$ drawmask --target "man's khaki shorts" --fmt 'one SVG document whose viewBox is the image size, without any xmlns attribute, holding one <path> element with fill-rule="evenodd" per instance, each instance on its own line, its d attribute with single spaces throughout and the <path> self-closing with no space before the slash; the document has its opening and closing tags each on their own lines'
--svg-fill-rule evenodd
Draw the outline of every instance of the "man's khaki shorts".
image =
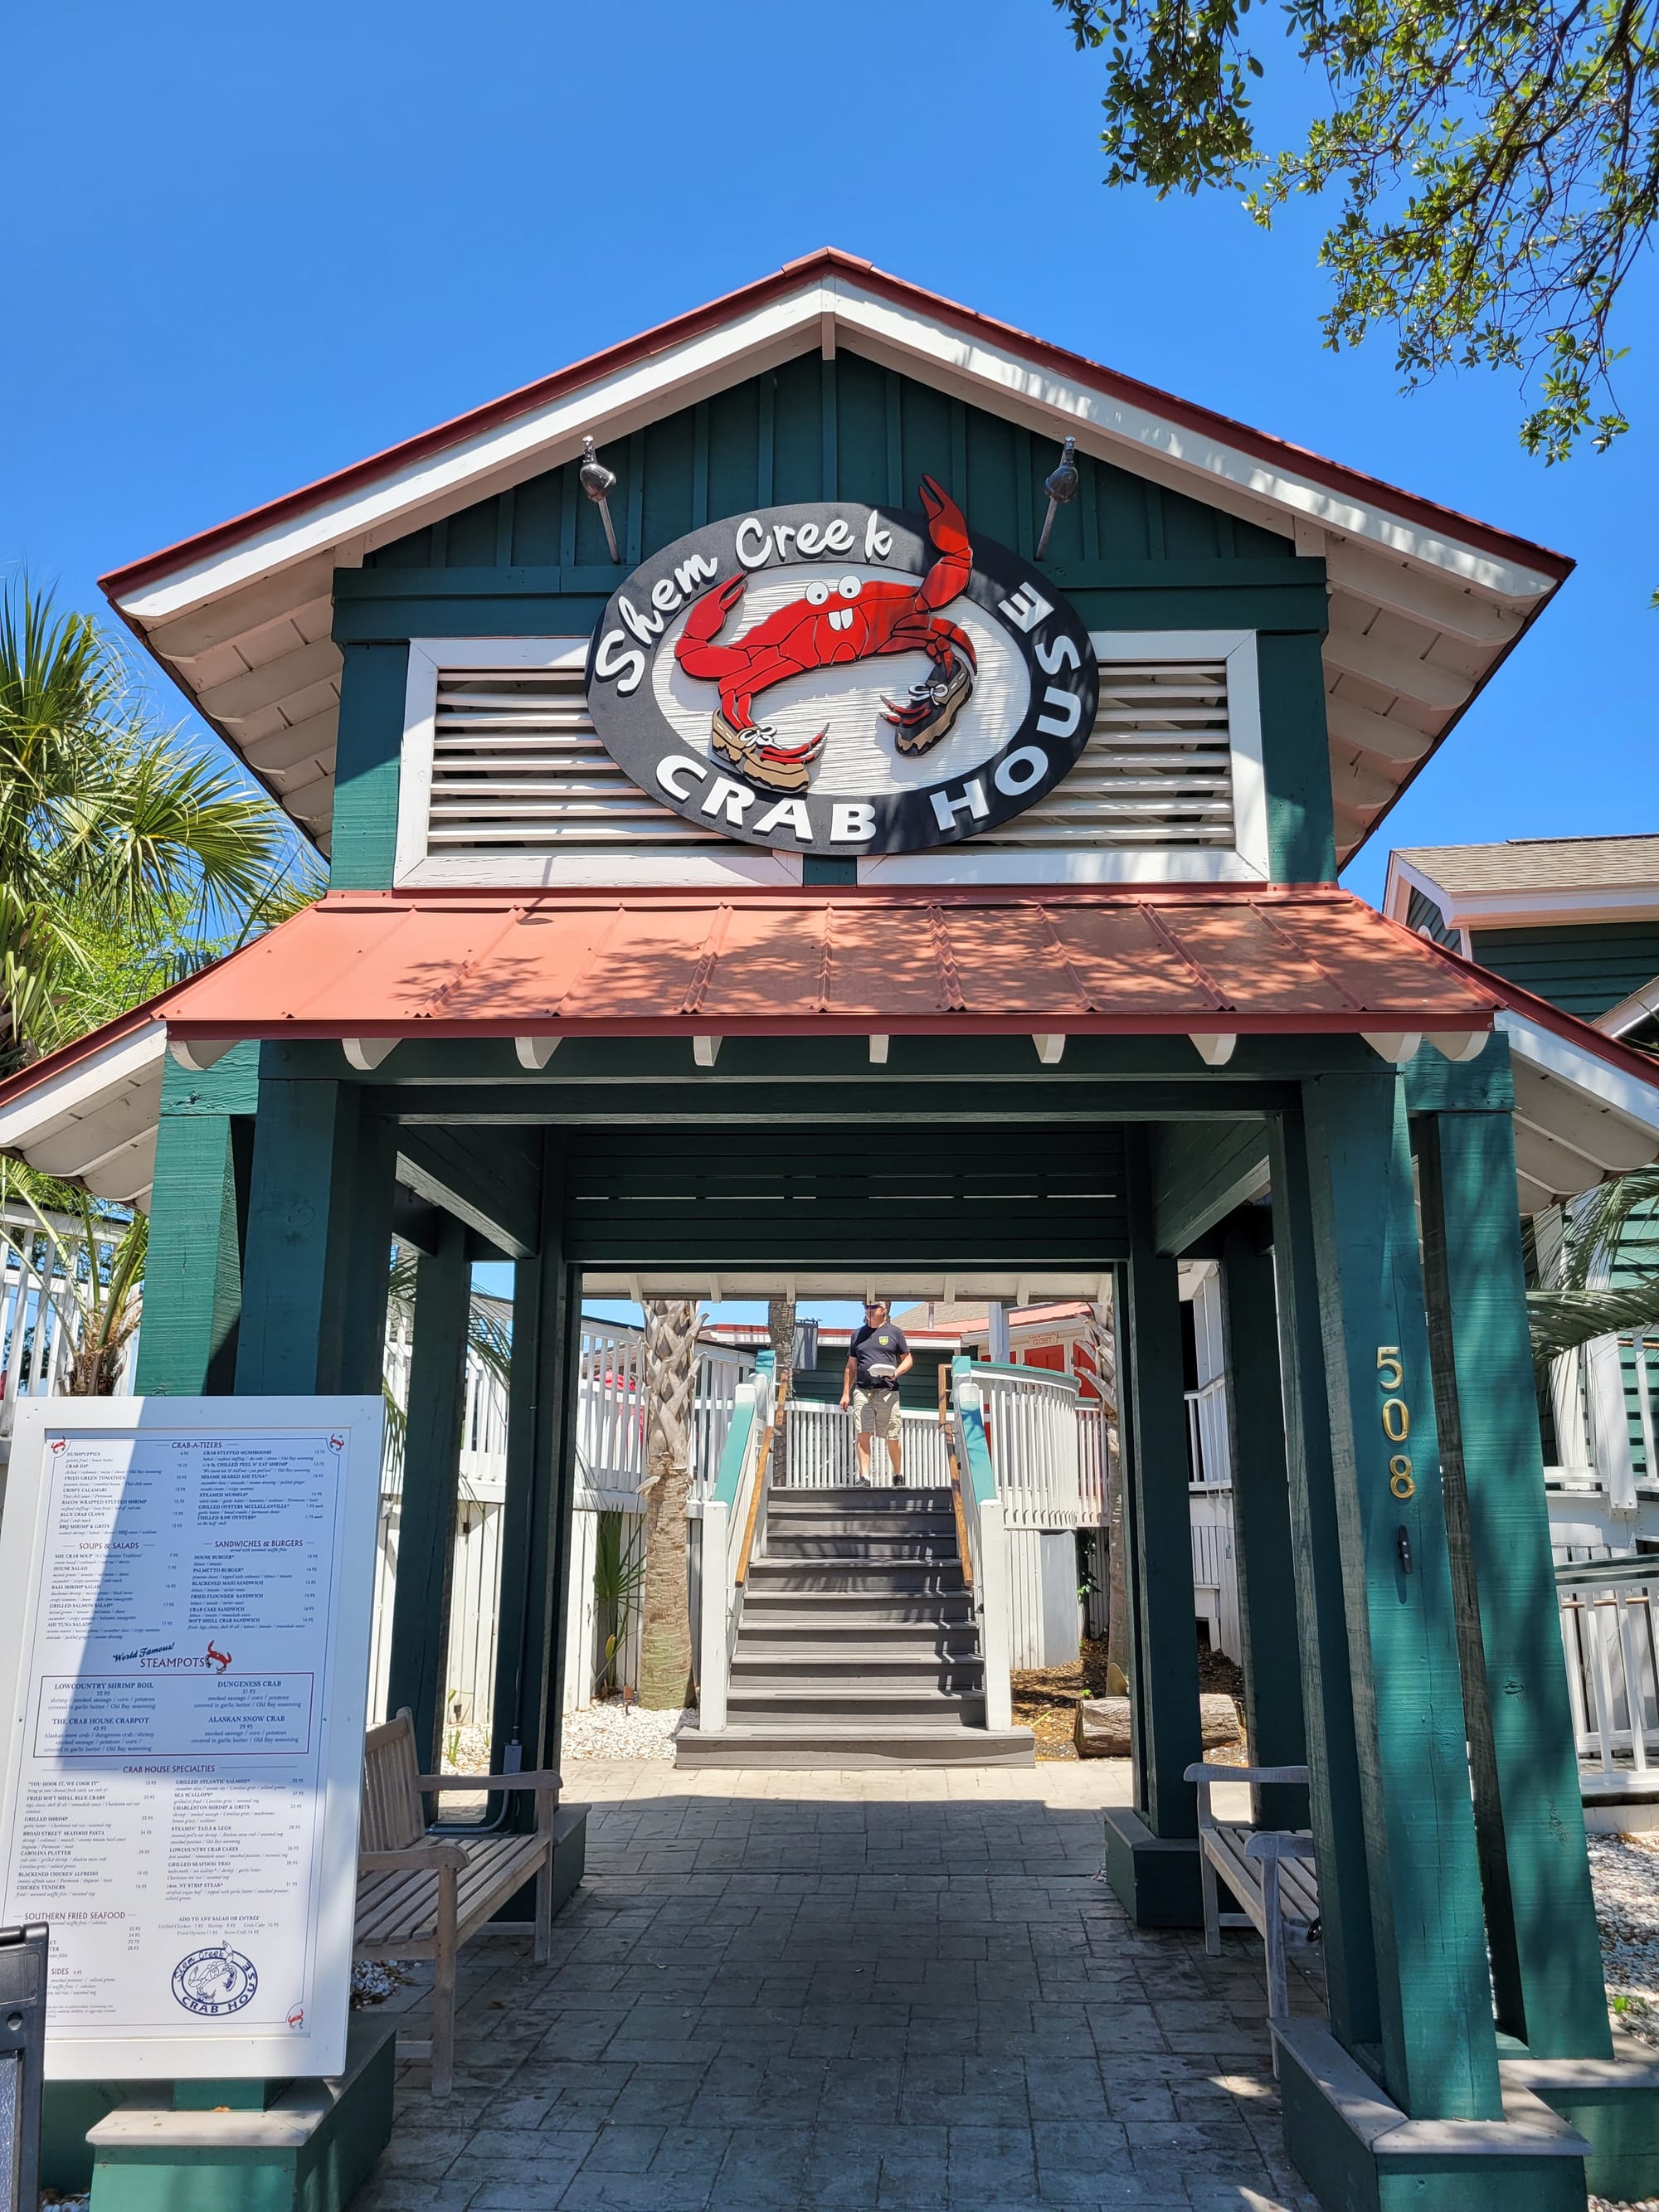
<svg viewBox="0 0 1659 2212">
<path fill-rule="evenodd" d="M 853 1403 L 856 1425 L 860 1433 L 891 1440 L 899 1437 L 899 1392 L 895 1389 L 860 1389 L 854 1391 Z"/>
</svg>

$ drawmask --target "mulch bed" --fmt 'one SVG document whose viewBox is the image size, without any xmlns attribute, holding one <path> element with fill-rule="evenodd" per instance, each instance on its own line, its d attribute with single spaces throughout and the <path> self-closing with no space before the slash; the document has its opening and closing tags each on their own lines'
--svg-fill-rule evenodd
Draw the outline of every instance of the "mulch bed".
<svg viewBox="0 0 1659 2212">
<path fill-rule="evenodd" d="M 1082 1697 L 1107 1695 L 1107 1639 L 1085 1638 L 1079 1660 L 1061 1668 L 1013 1671 L 1011 1675 L 1013 1724 L 1031 1728 L 1036 1741 L 1036 1756 L 1038 1761 L 1074 1761 L 1077 1757 L 1074 1741 L 1075 1713 Z M 1200 1692 L 1229 1693 L 1243 1700 L 1243 1669 L 1224 1653 L 1212 1653 L 1201 1640 L 1198 1645 Z M 1211 1759 L 1227 1764 L 1245 1764 L 1243 1747 L 1207 1753 Z"/>
</svg>

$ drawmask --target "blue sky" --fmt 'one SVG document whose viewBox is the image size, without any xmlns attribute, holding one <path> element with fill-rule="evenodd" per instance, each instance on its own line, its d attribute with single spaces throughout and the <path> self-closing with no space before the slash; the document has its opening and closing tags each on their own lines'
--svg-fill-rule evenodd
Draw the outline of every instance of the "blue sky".
<svg viewBox="0 0 1659 2212">
<path fill-rule="evenodd" d="M 1651 662 L 1659 638 L 1653 356 L 1659 292 L 1650 257 L 1625 317 L 1634 431 L 1612 454 L 1547 471 L 1520 452 L 1514 380 L 1477 374 L 1401 398 L 1386 340 L 1340 356 L 1321 349 L 1314 210 L 1263 237 L 1225 197 L 1166 202 L 1101 185 L 1096 62 L 1077 55 L 1045 0 L 788 8 L 732 0 L 694 9 L 363 1 L 240 9 L 166 1 L 145 9 L 64 0 L 12 19 L 11 80 L 39 94 L 12 101 L 0 155 L 10 207 L 8 338 L 0 350 L 0 563 L 57 580 L 65 601 L 92 605 L 97 574 L 272 496 L 830 242 L 1019 326 L 1577 556 L 1577 574 L 1351 871 L 1354 888 L 1377 897 L 1388 846 L 1656 826 Z M 1293 124 L 1306 92 L 1288 51 L 1270 58 L 1263 113 Z"/>
</svg>

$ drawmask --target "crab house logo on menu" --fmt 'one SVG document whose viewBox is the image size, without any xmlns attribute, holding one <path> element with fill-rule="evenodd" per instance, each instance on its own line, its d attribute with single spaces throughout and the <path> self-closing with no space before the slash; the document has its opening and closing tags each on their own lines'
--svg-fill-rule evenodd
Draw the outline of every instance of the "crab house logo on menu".
<svg viewBox="0 0 1659 2212">
<path fill-rule="evenodd" d="M 1098 674 L 1086 629 L 1054 586 L 1009 550 L 974 534 L 956 502 L 932 477 L 921 479 L 921 514 L 883 511 L 847 502 L 770 508 L 711 525 L 667 546 L 635 572 L 611 599 L 590 647 L 586 684 L 594 726 L 607 750 L 639 787 L 699 826 L 764 848 L 848 858 L 946 844 L 988 830 L 1043 796 L 1076 762 L 1094 727 Z"/>
</svg>

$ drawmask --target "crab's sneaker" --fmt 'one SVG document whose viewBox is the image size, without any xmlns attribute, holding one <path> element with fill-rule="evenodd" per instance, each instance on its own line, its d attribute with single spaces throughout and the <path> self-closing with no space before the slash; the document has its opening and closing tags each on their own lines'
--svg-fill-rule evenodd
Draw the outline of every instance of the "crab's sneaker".
<svg viewBox="0 0 1659 2212">
<path fill-rule="evenodd" d="M 954 659 L 949 674 L 912 687 L 908 705 L 884 717 L 895 726 L 896 751 L 912 757 L 930 750 L 947 736 L 973 690 L 973 672 L 963 660 Z"/>
<path fill-rule="evenodd" d="M 797 795 L 810 789 L 811 770 L 823 746 L 824 731 L 799 747 L 782 748 L 769 742 L 772 733 L 768 726 L 740 733 L 716 710 L 711 722 L 711 751 L 714 757 L 733 769 L 756 788 Z"/>
</svg>

